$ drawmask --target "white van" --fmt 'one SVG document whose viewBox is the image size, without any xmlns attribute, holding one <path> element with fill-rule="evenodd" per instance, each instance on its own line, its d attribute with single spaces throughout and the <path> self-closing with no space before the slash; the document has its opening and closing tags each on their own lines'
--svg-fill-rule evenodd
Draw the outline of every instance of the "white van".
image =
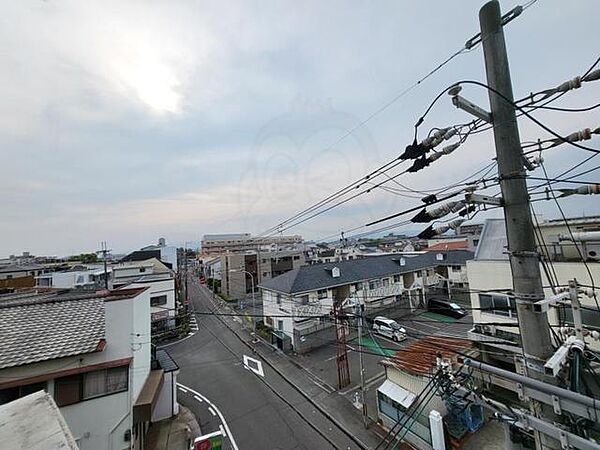
<svg viewBox="0 0 600 450">
<path fill-rule="evenodd" d="M 405 329 L 401 327 L 395 320 L 386 318 L 386 317 L 379 316 L 374 319 L 373 324 L 373 328 L 374 332 L 388 338 L 392 339 L 397 342 L 399 342 L 406 339 L 406 333 Z"/>
</svg>

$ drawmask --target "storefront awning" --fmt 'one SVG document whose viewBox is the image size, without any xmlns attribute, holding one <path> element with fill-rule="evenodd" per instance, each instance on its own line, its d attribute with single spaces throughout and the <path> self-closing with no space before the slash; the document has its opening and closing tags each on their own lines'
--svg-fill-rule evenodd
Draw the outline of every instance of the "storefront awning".
<svg viewBox="0 0 600 450">
<path fill-rule="evenodd" d="M 377 390 L 396 402 L 402 405 L 404 408 L 408 409 L 412 404 L 415 401 L 416 395 L 387 379 Z"/>
</svg>

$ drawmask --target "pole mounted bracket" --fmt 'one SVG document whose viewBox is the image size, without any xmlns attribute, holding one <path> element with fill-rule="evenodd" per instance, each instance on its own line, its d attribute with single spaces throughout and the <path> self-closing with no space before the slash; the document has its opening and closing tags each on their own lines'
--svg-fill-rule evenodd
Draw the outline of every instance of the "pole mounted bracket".
<svg viewBox="0 0 600 450">
<path fill-rule="evenodd" d="M 486 195 L 471 193 L 465 194 L 465 202 L 468 203 L 480 204 L 496 206 L 502 206 L 502 198 L 499 198 Z"/>
<path fill-rule="evenodd" d="M 492 124 L 492 117 L 491 113 L 478 106 L 461 96 L 457 94 L 452 96 L 452 103 L 458 108 L 463 110 L 479 119 L 483 120 L 487 123 Z"/>
</svg>

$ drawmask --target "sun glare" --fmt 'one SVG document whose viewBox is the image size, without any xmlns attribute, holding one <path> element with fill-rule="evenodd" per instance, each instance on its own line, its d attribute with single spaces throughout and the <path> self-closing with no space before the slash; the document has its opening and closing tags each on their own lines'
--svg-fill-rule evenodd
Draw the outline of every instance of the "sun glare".
<svg viewBox="0 0 600 450">
<path fill-rule="evenodd" d="M 156 50 L 140 47 L 129 49 L 127 56 L 123 58 L 114 66 L 119 84 L 130 94 L 133 94 L 152 111 L 159 114 L 172 113 L 180 113 L 182 104 L 182 95 L 180 91 L 181 84 L 174 69 L 162 59 Z"/>
</svg>

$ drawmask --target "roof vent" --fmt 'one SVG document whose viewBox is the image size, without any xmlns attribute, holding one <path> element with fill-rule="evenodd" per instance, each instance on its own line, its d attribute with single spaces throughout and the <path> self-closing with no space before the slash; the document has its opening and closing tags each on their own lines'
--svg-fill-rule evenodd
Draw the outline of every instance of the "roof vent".
<svg viewBox="0 0 600 450">
<path fill-rule="evenodd" d="M 439 261 L 443 261 L 444 259 L 444 254 L 440 253 L 437 253 L 436 256 L 436 260 Z"/>
<path fill-rule="evenodd" d="M 334 267 L 331 269 L 331 273 L 333 278 L 337 278 L 340 277 L 340 269 L 338 267 Z"/>
</svg>

